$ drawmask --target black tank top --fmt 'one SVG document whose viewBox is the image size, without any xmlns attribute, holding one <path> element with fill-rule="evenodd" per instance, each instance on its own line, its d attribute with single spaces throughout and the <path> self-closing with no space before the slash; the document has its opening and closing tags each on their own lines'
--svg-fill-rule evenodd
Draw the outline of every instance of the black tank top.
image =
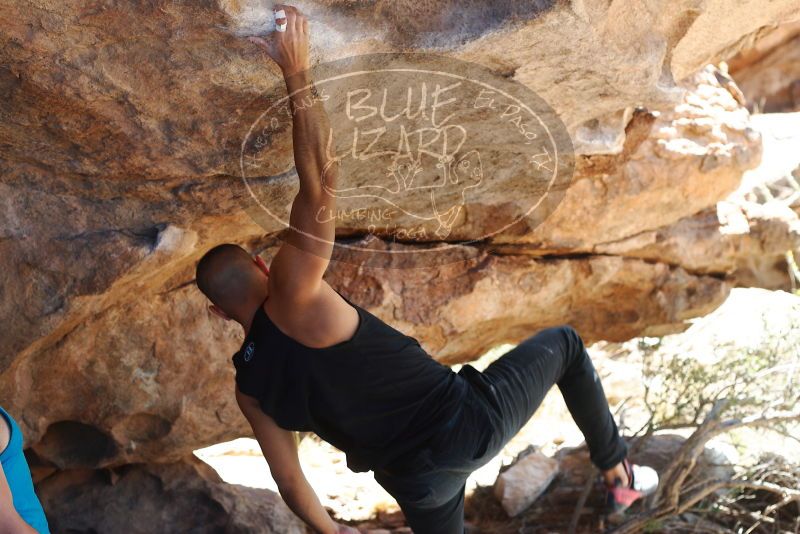
<svg viewBox="0 0 800 534">
<path fill-rule="evenodd" d="M 421 347 L 417 340 L 396 330 L 342 295 L 359 313 L 359 326 L 351 339 L 326 348 L 310 348 L 281 332 L 260 306 L 256 312 L 249 332 L 240 349 L 232 358 L 236 371 L 236 382 L 241 392 L 258 399 L 261 409 L 273 418 L 281 428 L 297 431 L 310 431 L 346 453 L 348 468 L 357 473 L 385 467 L 393 460 L 421 446 L 459 412 L 468 386 L 464 378 L 433 359 Z"/>
</svg>

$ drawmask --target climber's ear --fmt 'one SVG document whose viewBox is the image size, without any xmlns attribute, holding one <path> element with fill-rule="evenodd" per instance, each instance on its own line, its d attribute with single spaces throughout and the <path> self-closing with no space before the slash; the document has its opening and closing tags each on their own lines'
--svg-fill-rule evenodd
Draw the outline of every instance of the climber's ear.
<svg viewBox="0 0 800 534">
<path fill-rule="evenodd" d="M 222 309 L 215 305 L 209 305 L 209 310 L 216 315 L 226 320 L 231 320 L 231 319 Z"/>
</svg>

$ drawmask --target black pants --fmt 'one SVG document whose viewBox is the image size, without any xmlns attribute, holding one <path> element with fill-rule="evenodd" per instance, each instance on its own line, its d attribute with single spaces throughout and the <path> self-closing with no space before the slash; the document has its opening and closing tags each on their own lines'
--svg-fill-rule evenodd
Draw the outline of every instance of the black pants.
<svg viewBox="0 0 800 534">
<path fill-rule="evenodd" d="M 469 383 L 469 392 L 461 413 L 444 427 L 425 448 L 395 462 L 389 467 L 374 471 L 375 480 L 397 500 L 414 534 L 462 534 L 464 530 L 464 496 L 466 481 L 470 474 L 496 456 L 528 421 L 553 385 L 557 384 L 572 416 L 586 439 L 592 462 L 601 470 L 609 469 L 625 459 L 627 449 L 610 412 L 602 386 L 580 337 L 571 327 L 565 326 L 545 330 L 526 340 L 496 360 L 482 373 L 469 365 L 464 365 L 458 374 Z"/>
</svg>

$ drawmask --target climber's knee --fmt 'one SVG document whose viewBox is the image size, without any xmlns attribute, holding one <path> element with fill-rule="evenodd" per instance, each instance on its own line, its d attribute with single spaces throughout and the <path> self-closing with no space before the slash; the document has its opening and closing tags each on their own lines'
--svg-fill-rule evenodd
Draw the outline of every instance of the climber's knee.
<svg viewBox="0 0 800 534">
<path fill-rule="evenodd" d="M 581 365 L 584 358 L 588 358 L 582 339 L 576 330 L 570 325 L 565 324 L 547 329 L 543 333 L 548 336 L 550 346 L 557 349 L 557 353 L 564 359 L 564 371 L 576 365 Z"/>
<path fill-rule="evenodd" d="M 554 328 L 558 330 L 559 334 L 571 341 L 580 340 L 580 337 L 577 331 L 570 325 L 565 324 Z"/>
<path fill-rule="evenodd" d="M 577 347 L 582 348 L 583 344 L 579 334 L 577 332 L 572 326 L 566 324 L 558 326 L 551 327 L 541 331 L 536 337 L 540 337 L 560 346 L 562 345 L 566 348 L 565 353 L 571 352 Z"/>
</svg>

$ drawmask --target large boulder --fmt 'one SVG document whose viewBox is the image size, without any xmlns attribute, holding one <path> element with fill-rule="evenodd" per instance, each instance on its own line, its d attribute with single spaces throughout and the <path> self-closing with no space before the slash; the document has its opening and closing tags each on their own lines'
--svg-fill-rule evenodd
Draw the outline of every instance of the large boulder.
<svg viewBox="0 0 800 534">
<path fill-rule="evenodd" d="M 8 0 L 0 11 L 0 162 L 0 284 L 0 403 L 17 417 L 43 470 L 106 469 L 139 462 L 178 461 L 194 448 L 248 433 L 233 400 L 230 356 L 241 338 L 238 329 L 214 320 L 192 283 L 195 262 L 207 248 L 224 241 L 238 242 L 269 260 L 278 248 L 283 224 L 276 218 L 252 216 L 253 200 L 241 177 L 240 158 L 249 127 L 265 107 L 283 96 L 279 71 L 242 35 L 260 31 L 269 9 L 259 0 L 141 4 L 52 2 L 25 3 Z M 763 27 L 800 17 L 795 0 L 729 2 L 682 0 L 655 10 L 634 0 L 540 1 L 519 4 L 446 2 L 432 7 L 412 2 L 310 2 L 302 5 L 312 20 L 315 65 L 369 52 L 435 52 L 442 62 L 466 61 L 498 83 L 533 91 L 549 105 L 575 150 L 555 202 L 544 202 L 547 217 L 529 216 L 519 191 L 534 181 L 531 169 L 498 167 L 487 175 L 497 189 L 465 202 L 446 233 L 427 240 L 393 239 L 412 227 L 408 216 L 376 238 L 364 218 L 350 217 L 339 225 L 338 246 L 326 280 L 363 306 L 416 338 L 441 362 L 465 362 L 498 343 L 517 342 L 546 326 L 571 322 L 588 341 L 680 331 L 688 319 L 713 311 L 738 279 L 729 271 L 748 257 L 720 262 L 716 234 L 696 232 L 684 221 L 705 216 L 738 187 L 743 173 L 759 164 L 762 141 L 732 80 L 708 64 L 735 55 Z M 291 166 L 290 129 L 284 128 L 269 136 L 259 202 L 270 211 L 285 213 L 298 187 Z M 376 172 L 365 167 L 347 178 L 367 182 Z M 793 232 L 785 243 L 750 248 L 756 255 L 793 242 Z M 420 204 L 426 192 L 409 192 L 406 202 Z M 369 199 L 362 209 L 381 208 L 380 199 Z M 476 118 L 466 124 L 478 132 L 485 123 Z M 516 221 L 487 237 L 488 228 Z"/>
<path fill-rule="evenodd" d="M 51 347 L 86 318 L 123 303 L 132 293 L 144 299 L 191 280 L 191 265 L 205 248 L 224 240 L 246 241 L 280 229 L 280 224 L 256 226 L 241 212 L 247 194 L 238 176 L 238 154 L 253 99 L 279 82 L 278 72 L 253 45 L 238 37 L 266 8 L 256 1 L 143 6 L 9 3 L 2 13 L 3 162 L 2 292 L 0 310 L 6 326 L 0 345 L 0 370 Z M 696 95 L 685 99 L 683 82 L 710 60 L 735 52 L 737 40 L 774 21 L 797 18 L 799 9 L 792 0 L 773 1 L 766 10 L 757 2 L 678 2 L 663 10 L 648 10 L 633 2 L 580 1 L 571 4 L 536 2 L 524 7 L 509 5 L 485 11 L 478 4 L 415 14 L 414 3 L 307 4 L 315 28 L 314 57 L 319 62 L 367 51 L 429 50 L 483 65 L 536 91 L 562 117 L 579 153 L 601 156 L 582 160 L 564 207 L 534 234 L 521 225 L 516 235 L 502 239 L 566 254 L 586 252 L 590 245 L 663 225 L 706 207 L 734 188 L 738 175 L 757 161 L 757 141 L 747 129 L 746 115 L 705 76 Z M 625 130 L 635 106 L 667 112 L 652 141 L 625 163 Z M 506 198 L 487 205 L 478 201 L 451 239 L 480 235 L 482 223 L 509 206 Z M 277 209 L 292 198 L 286 187 L 276 185 L 264 202 Z M 276 162 L 290 156 L 286 133 L 273 151 Z M 366 230 L 355 225 L 346 234 Z"/>
</svg>

